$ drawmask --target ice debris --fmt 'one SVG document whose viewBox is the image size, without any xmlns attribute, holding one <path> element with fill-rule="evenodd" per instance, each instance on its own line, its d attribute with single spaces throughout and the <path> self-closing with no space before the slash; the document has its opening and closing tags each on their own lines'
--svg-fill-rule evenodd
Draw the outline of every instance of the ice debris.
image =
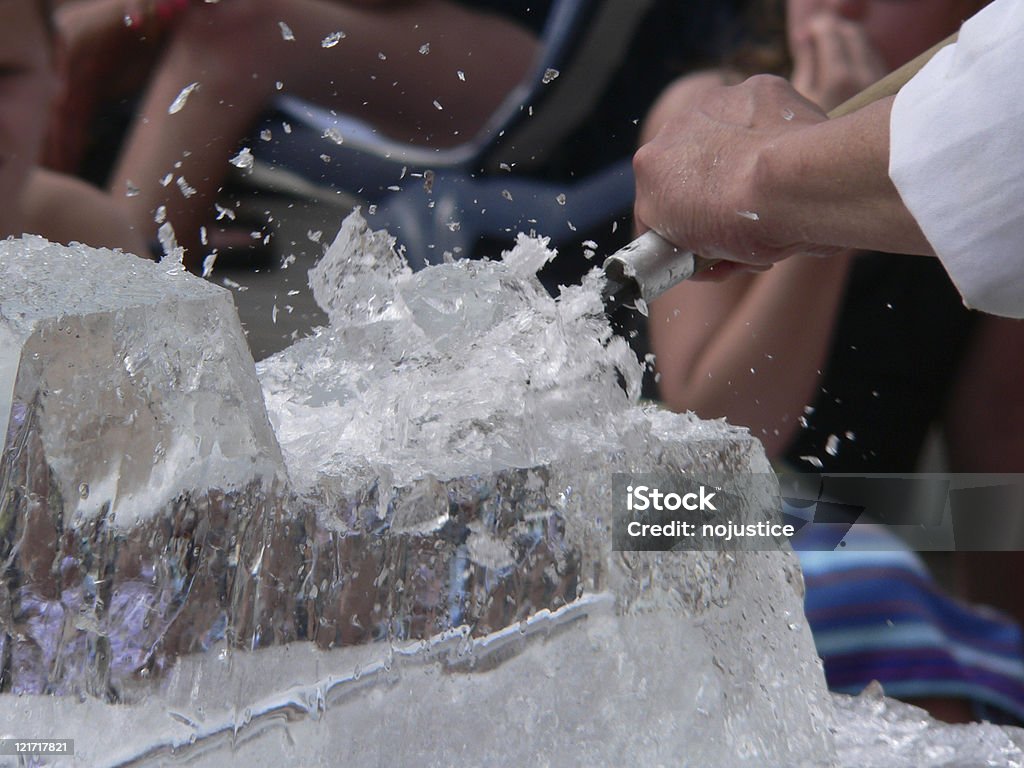
<svg viewBox="0 0 1024 768">
<path fill-rule="evenodd" d="M 185 105 L 190 94 L 199 87 L 199 82 L 193 82 L 182 89 L 168 108 L 168 114 L 172 115 L 178 113 Z"/>
<path fill-rule="evenodd" d="M 385 470 L 398 483 L 429 474 L 444 478 L 514 467 L 533 467 L 586 448 L 595 451 L 618 445 L 621 433 L 636 427 L 642 366 L 623 339 L 612 334 L 600 297 L 603 278 L 595 269 L 579 285 L 565 288 L 557 299 L 549 297 L 535 275 L 555 255 L 545 240 L 519 235 L 514 248 L 497 261 L 455 261 L 412 273 L 388 232 L 372 231 L 359 213 L 352 214 L 309 277 L 313 296 L 330 318 L 330 325 L 257 366 L 268 408 L 296 486 L 308 489 L 322 476 L 354 476 L 353 464 L 368 469 L 364 479 Z"/>
</svg>

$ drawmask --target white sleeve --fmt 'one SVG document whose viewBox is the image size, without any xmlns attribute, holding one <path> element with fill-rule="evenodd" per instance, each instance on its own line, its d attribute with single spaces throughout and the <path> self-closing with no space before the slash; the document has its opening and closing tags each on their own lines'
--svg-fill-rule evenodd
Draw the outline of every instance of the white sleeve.
<svg viewBox="0 0 1024 768">
<path fill-rule="evenodd" d="M 941 260 L 968 307 L 995 314 L 1024 318 L 1024 3 L 1020 0 L 997 0 L 964 24 L 956 44 L 940 51 L 896 96 L 891 118 L 890 175 L 903 200 Z"/>
</svg>

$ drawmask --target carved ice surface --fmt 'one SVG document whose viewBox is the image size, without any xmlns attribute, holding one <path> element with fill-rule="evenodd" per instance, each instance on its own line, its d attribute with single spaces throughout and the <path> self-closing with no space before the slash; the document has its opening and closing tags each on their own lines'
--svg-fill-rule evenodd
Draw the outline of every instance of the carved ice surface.
<svg viewBox="0 0 1024 768">
<path fill-rule="evenodd" d="M 444 736 L 428 742 L 404 732 L 392 747 L 371 746 L 377 764 L 412 761 L 442 764 L 455 744 L 469 762 L 545 758 L 557 765 L 604 763 L 630 755 L 644 764 L 674 760 L 682 753 L 696 765 L 830 765 L 829 702 L 807 627 L 801 621 L 801 584 L 794 560 L 786 553 L 612 553 L 610 529 L 613 472 L 769 473 L 763 450 L 744 430 L 638 405 L 642 366 L 605 318 L 598 272 L 552 299 L 535 274 L 554 254 L 543 240 L 522 236 L 501 261 L 454 262 L 411 273 L 386 233 L 372 231 L 353 213 L 309 278 L 331 325 L 258 365 L 270 417 L 276 429 L 294 489 L 317 507 L 317 522 L 323 529 L 362 531 L 375 520 L 395 537 L 435 544 L 463 577 L 442 582 L 469 637 L 484 639 L 548 610 L 576 612 L 584 600 L 599 599 L 613 607 L 497 669 L 448 683 L 408 673 L 409 696 L 424 703 L 413 730 L 449 722 Z M 482 727 L 480 707 L 496 706 L 510 694 L 532 724 L 530 739 L 494 735 L 470 744 Z M 385 699 L 354 703 L 343 719 L 384 718 L 392 707 Z M 374 488 L 378 513 L 371 519 L 349 510 L 365 508 L 365 488 Z M 585 746 L 568 750 L 561 728 L 576 731 Z M 757 497 L 742 514 L 752 516 L 777 499 Z M 451 702 L 447 720 L 433 710 L 438 697 Z M 348 739 L 348 748 L 361 755 L 358 738 Z"/>
<path fill-rule="evenodd" d="M 231 577 L 230 548 L 243 544 L 246 519 L 263 515 L 269 491 L 284 478 L 283 462 L 263 406 L 250 355 L 229 293 L 173 268 L 112 251 L 54 245 L 36 236 L 0 242 L 0 433 L 4 442 L 0 460 L 0 680 L 3 692 L 95 695 L 117 699 L 125 687 L 168 666 L 179 653 L 202 649 L 223 637 L 233 616 L 231 591 L 245 584 Z"/>
<path fill-rule="evenodd" d="M 251 375 L 252 362 L 229 292 L 187 275 L 179 265 L 160 265 L 122 253 L 82 246 L 66 248 L 32 237 L 0 242 L 0 284 L 3 288 L 0 321 L 0 432 L 9 442 L 26 421 L 38 420 L 38 433 L 61 498 L 66 522 L 87 520 L 101 513 L 125 529 L 159 510 L 186 490 L 238 489 L 257 476 L 271 479 L 280 472 L 280 454 Z"/>
<path fill-rule="evenodd" d="M 924 710 L 892 699 L 885 698 L 880 687 L 873 684 L 857 697 L 835 695 L 836 713 L 836 743 L 841 765 L 853 768 L 979 768 L 986 766 L 1005 768 L 1021 768 L 1024 764 L 1024 730 L 987 724 L 946 725 L 933 720 Z"/>
<path fill-rule="evenodd" d="M 558 302 L 548 296 L 534 274 L 553 254 L 542 241 L 520 236 L 516 248 L 500 262 L 459 261 L 411 273 L 385 232 L 370 233 L 360 216 L 350 217 L 320 264 L 310 273 L 314 296 L 331 318 L 331 325 L 258 365 L 266 400 L 295 485 L 306 491 L 323 478 L 341 479 L 348 490 L 384 472 L 399 486 L 427 474 L 447 478 L 509 468 L 544 465 L 583 453 L 619 449 L 624 434 L 648 428 L 636 405 L 642 368 L 622 338 L 614 336 L 603 314 L 598 273 L 589 274 L 583 285 L 566 289 Z"/>
</svg>

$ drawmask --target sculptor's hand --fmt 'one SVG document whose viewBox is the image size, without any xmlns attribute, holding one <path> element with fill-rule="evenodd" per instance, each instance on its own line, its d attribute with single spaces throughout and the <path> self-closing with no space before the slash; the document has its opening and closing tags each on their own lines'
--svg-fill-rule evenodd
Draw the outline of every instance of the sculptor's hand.
<svg viewBox="0 0 1024 768">
<path fill-rule="evenodd" d="M 869 38 L 863 24 L 839 17 L 833 12 L 823 12 L 812 17 L 802 28 L 795 31 L 792 42 L 793 68 L 791 82 L 797 91 L 825 110 L 831 110 L 886 75 L 888 69 L 881 55 Z"/>
<path fill-rule="evenodd" d="M 637 187 L 635 214 L 640 229 L 651 228 L 677 245 L 705 257 L 721 259 L 761 268 L 795 252 L 830 253 L 838 249 L 820 247 L 804 237 L 805 228 L 793 210 L 776 216 L 774 195 L 760 184 L 766 150 L 784 139 L 793 139 L 798 131 L 826 120 L 825 113 L 794 90 L 784 79 L 759 75 L 737 86 L 710 88 L 699 97 L 693 109 L 673 115 L 656 136 L 636 153 L 633 161 Z"/>
</svg>

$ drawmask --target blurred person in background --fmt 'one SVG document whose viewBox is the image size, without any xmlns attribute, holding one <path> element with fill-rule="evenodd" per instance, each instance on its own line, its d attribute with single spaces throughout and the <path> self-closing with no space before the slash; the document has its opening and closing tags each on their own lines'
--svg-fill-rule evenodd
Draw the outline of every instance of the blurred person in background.
<svg viewBox="0 0 1024 768">
<path fill-rule="evenodd" d="M 939 265 L 926 259 L 847 252 L 830 259 L 798 257 L 779 264 L 765 274 L 743 274 L 719 283 L 681 284 L 652 305 L 650 328 L 664 402 L 676 409 L 691 409 L 706 418 L 726 416 L 735 423 L 746 425 L 762 440 L 770 457 L 809 470 L 912 472 L 929 426 L 941 413 L 974 320 L 961 303 Z M 795 89 L 827 112 L 954 30 L 977 3 L 958 0 L 894 3 L 864 0 L 790 0 L 786 8 L 785 40 L 792 59 L 790 77 Z M 679 81 L 657 103 L 644 126 L 644 142 L 675 112 L 687 109 L 707 88 L 742 80 L 748 72 L 708 72 Z M 788 63 L 782 51 L 756 50 L 740 63 L 770 65 L 785 71 Z M 838 450 L 826 451 L 833 434 L 840 442 Z M 894 420 L 901 424 L 900 434 L 892 434 Z M 778 7 L 769 17 L 783 18 Z"/>
<path fill-rule="evenodd" d="M 157 210 L 171 223 L 190 267 L 196 269 L 204 256 L 199 227 L 213 221 L 213 204 L 242 140 L 276 94 L 293 94 L 323 107 L 360 118 L 391 138 L 428 147 L 449 147 L 471 138 L 528 70 L 538 47 L 534 31 L 496 11 L 500 4 L 451 2 L 444 0 L 150 0 L 65 0 L 57 20 L 68 41 L 66 64 L 70 80 L 51 154 L 55 165 L 77 171 L 94 112 L 104 103 L 141 91 L 141 100 L 106 185 L 137 231 L 152 241 L 157 231 Z"/>
<path fill-rule="evenodd" d="M 51 240 L 66 243 L 77 241 L 94 246 L 118 247 L 140 254 L 145 249 L 142 239 L 130 229 L 106 195 L 78 180 L 40 168 L 38 162 L 46 132 L 49 108 L 59 86 L 53 60 L 56 43 L 48 3 L 38 0 L 0 0 L 0 201 L 0 237 L 40 234 Z"/>
<path fill-rule="evenodd" d="M 1021 430 L 1003 428 L 993 441 L 993 420 L 1012 417 L 1024 408 L 1024 398 L 1007 390 L 1003 357 L 992 346 L 1024 350 L 1024 333 L 1014 322 L 969 312 L 937 259 L 848 251 L 825 258 L 795 255 L 763 273 L 740 272 L 721 282 L 687 282 L 652 303 L 649 327 L 663 401 L 673 408 L 749 426 L 780 469 L 849 473 L 914 473 L 932 424 L 943 424 L 954 471 L 1004 471 L 1022 464 Z M 1024 718 L 1024 647 L 1019 626 L 1007 618 L 950 599 L 933 580 L 923 562 L 882 529 L 861 528 L 865 552 L 801 552 L 807 587 L 807 613 L 832 688 L 855 693 L 876 678 L 890 694 L 913 700 L 941 718 L 955 721 L 983 717 Z M 985 3 L 980 1 L 790 0 L 760 9 L 769 45 L 752 47 L 728 69 L 683 78 L 666 91 L 647 117 L 643 141 L 648 141 L 676 114 L 691 110 L 712 88 L 737 83 L 760 70 L 788 74 L 793 87 L 825 113 L 948 35 Z M 737 211 L 736 216 L 758 220 L 757 211 Z M 773 21 L 778 40 L 787 44 L 771 46 Z M 998 411 L 990 407 L 994 397 L 1005 407 Z M 794 118 L 780 110 L 780 122 Z M 970 596 L 994 602 L 976 591 Z"/>
</svg>

